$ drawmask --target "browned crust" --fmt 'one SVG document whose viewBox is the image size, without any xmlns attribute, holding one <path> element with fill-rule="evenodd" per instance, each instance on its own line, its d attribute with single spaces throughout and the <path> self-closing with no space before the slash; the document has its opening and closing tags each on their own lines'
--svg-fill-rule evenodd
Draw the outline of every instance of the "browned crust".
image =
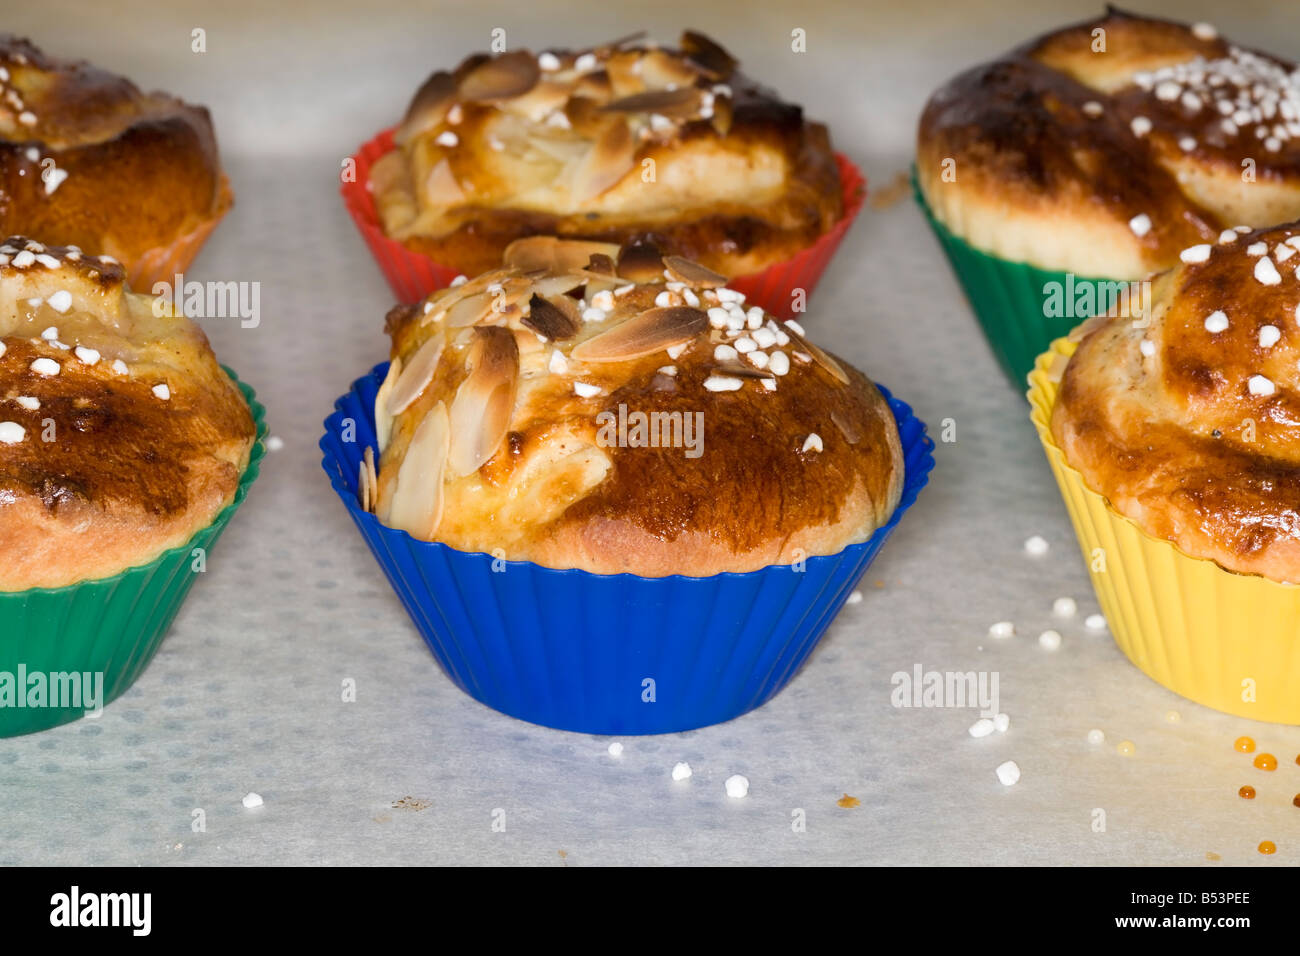
<svg viewBox="0 0 1300 956">
<path fill-rule="evenodd" d="M 26 439 L 0 448 L 0 591 L 63 586 L 77 581 L 107 577 L 187 541 L 233 499 L 255 437 L 254 423 L 243 396 L 216 362 L 203 331 L 183 317 L 153 318 L 150 299 L 125 290 L 122 267 L 85 257 L 56 269 L 0 267 L 0 332 L 5 351 L 0 358 L 0 420 L 23 426 Z M 56 326 L 66 346 L 87 345 L 102 353 L 99 361 L 91 366 L 39 336 L 46 326 Z M 26 300 L 70 290 L 76 305 L 64 314 Z M 42 376 L 30 368 L 38 357 L 59 362 L 59 375 Z M 41 407 L 30 411 L 15 400 L 21 396 L 38 398 Z M 151 389 L 164 382 L 170 390 L 170 399 L 161 401 Z M 114 357 L 126 362 L 129 372 L 121 376 L 111 368 Z M 49 247 L 47 253 L 62 259 L 67 250 Z"/>
<path fill-rule="evenodd" d="M 112 256 L 132 267 L 146 251 L 167 245 L 224 212 L 217 147 L 208 110 L 160 93 L 143 93 L 128 80 L 79 61 L 64 61 L 47 56 L 27 41 L 7 35 L 0 36 L 0 62 L 11 76 L 3 88 L 16 91 L 37 122 L 31 127 L 18 122 L 12 102 L 0 105 L 0 235 L 23 234 Z M 41 178 L 43 160 L 48 158 L 69 175 L 48 195 Z M 27 155 L 33 148 L 39 154 L 35 161 Z"/>
<path fill-rule="evenodd" d="M 1299 251 L 1278 266 L 1283 282 L 1272 286 L 1259 283 L 1252 272 L 1260 258 L 1245 251 L 1254 243 L 1265 241 L 1271 254 L 1284 239 L 1300 235 L 1300 224 L 1240 236 L 1236 242 L 1216 247 L 1207 263 L 1181 266 L 1161 276 L 1154 284 L 1149 327 L 1118 316 L 1102 321 L 1085 336 L 1067 367 L 1052 415 L 1052 432 L 1068 463 L 1080 471 L 1086 483 L 1151 535 L 1171 541 L 1191 556 L 1210 559 L 1231 570 L 1300 584 L 1300 335 L 1295 324 L 1300 300 Z M 1226 313 L 1228 329 L 1211 334 L 1204 322 L 1215 310 Z M 1252 394 L 1249 381 L 1260 374 L 1277 387 L 1272 395 Z M 1261 345 L 1260 330 L 1268 324 L 1278 329 L 1282 338 L 1272 346 Z M 1145 338 L 1153 344 L 1155 354 L 1143 358 L 1138 345 Z"/>
<path fill-rule="evenodd" d="M 963 232 L 965 214 L 978 209 L 1040 223 L 1046 233 L 1069 225 L 1077 229 L 1077 244 L 1116 243 L 1133 265 L 1126 279 L 1176 264 L 1178 250 L 1239 223 L 1262 226 L 1300 216 L 1300 136 L 1285 141 L 1271 153 L 1252 134 L 1229 138 L 1220 127 L 1225 117 L 1214 108 L 1188 109 L 1179 100 L 1165 101 L 1133 84 L 1135 75 L 1202 57 L 1213 60 L 1227 56 L 1231 47 L 1223 38 L 1200 38 L 1185 24 L 1131 15 L 1110 7 L 1102 18 L 1060 29 L 956 76 L 932 95 L 921 117 L 918 134 L 918 172 L 924 194 L 943 221 Z M 1241 196 L 1242 159 L 1255 161 L 1258 180 L 1245 200 Z M 1151 232 L 1134 236 L 1126 224 L 1141 213 L 1150 217 Z M 943 182 L 938 174 L 945 159 L 956 161 L 957 182 Z M 1130 124 L 1139 116 L 1151 121 L 1151 133 L 1135 137 Z M 1105 30 L 1106 53 L 1092 53 L 1093 30 Z M 1058 261 L 1034 264 L 1076 272 L 1070 262 Z M 1088 116 L 1082 109 L 1088 102 L 1102 105 L 1102 115 Z M 1265 53 L 1257 56 L 1291 70 L 1292 64 Z M 1189 139 L 1196 143 L 1190 151 L 1179 144 Z M 1084 263 L 1092 261 L 1087 251 L 1078 253 Z"/>
<path fill-rule="evenodd" d="M 513 205 L 508 198 L 486 204 L 468 200 L 458 207 L 456 226 L 441 234 L 405 233 L 385 211 L 388 202 L 399 202 L 405 209 L 418 190 L 411 181 L 417 155 L 425 155 L 441 126 L 434 127 L 401 146 L 405 174 L 374 179 L 385 231 L 398 237 L 407 247 L 466 274 L 475 275 L 495 267 L 509 242 L 530 235 L 555 235 L 620 243 L 639 233 L 653 232 L 667 251 L 686 256 L 730 276 L 750 273 L 797 254 L 831 228 L 843 215 L 842 185 L 826 127 L 804 119 L 802 108 L 784 101 L 735 71 L 724 78 L 732 92 L 729 128 L 724 131 L 708 120 L 689 120 L 667 141 L 642 143 L 635 152 L 635 168 L 652 158 L 662 170 L 677 161 L 706 175 L 711 161 L 745 161 L 759 152 L 780 157 L 786 169 L 780 195 L 726 202 L 709 195 L 691 198 L 684 208 L 673 204 L 655 216 L 618 210 L 597 195 L 572 215 Z M 496 112 L 489 107 L 463 104 L 466 119 L 455 128 L 461 141 L 449 157 L 455 174 L 470 195 L 508 191 L 510 186 L 494 179 L 484 116 Z M 449 75 L 458 79 L 489 58 L 476 53 Z M 706 90 L 716 78 L 700 77 L 699 87 Z M 563 58 L 573 51 L 554 51 Z M 422 99 L 418 93 L 412 111 Z"/>
</svg>

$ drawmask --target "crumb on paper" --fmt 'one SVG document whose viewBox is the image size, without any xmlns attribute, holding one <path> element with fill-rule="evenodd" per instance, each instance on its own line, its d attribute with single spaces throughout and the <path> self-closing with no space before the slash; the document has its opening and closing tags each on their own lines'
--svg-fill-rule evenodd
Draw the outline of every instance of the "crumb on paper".
<svg viewBox="0 0 1300 956">
<path fill-rule="evenodd" d="M 264 802 L 263 798 L 255 792 L 248 792 L 242 799 L 242 805 L 247 809 L 253 809 L 263 806 Z"/>
<path fill-rule="evenodd" d="M 837 801 L 837 806 L 846 809 L 859 808 L 861 801 L 857 798 L 846 793 Z"/>
<path fill-rule="evenodd" d="M 418 812 L 426 809 L 432 806 L 430 802 L 407 795 L 392 803 L 392 808 L 396 810 L 408 810 Z"/>
</svg>

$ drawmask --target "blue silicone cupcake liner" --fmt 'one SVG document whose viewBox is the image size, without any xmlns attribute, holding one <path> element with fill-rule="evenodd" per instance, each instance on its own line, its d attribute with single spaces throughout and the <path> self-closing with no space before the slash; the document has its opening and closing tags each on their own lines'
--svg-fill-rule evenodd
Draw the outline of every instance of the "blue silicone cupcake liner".
<svg viewBox="0 0 1300 956">
<path fill-rule="evenodd" d="M 373 420 L 374 398 L 388 367 L 382 362 L 337 401 L 320 444 L 325 472 L 435 657 L 456 685 L 483 704 L 518 719 L 558 729 L 597 734 L 650 734 L 682 731 L 727 721 L 761 705 L 783 688 L 805 660 L 923 486 L 933 466 L 933 443 L 909 407 L 882 388 L 898 424 L 905 456 L 905 481 L 901 501 L 891 518 L 866 541 L 833 555 L 808 558 L 802 572 L 785 565 L 708 577 L 601 575 L 575 569 L 557 570 L 522 561 L 503 561 L 488 554 L 463 552 L 386 527 L 358 504 L 356 482 L 366 446 L 376 447 Z M 354 441 L 345 440 L 345 423 L 351 423 Z"/>
</svg>

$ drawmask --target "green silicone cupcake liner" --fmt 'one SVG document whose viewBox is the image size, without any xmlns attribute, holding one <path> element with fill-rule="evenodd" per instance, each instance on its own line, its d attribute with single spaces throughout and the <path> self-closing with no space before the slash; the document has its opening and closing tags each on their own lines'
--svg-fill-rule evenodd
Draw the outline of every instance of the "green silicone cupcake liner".
<svg viewBox="0 0 1300 956">
<path fill-rule="evenodd" d="M 259 463 L 264 454 L 265 410 L 255 399 L 255 393 L 229 369 L 225 369 L 247 399 L 258 433 L 233 500 L 185 545 L 164 552 L 148 564 L 131 568 L 109 578 L 91 580 L 55 589 L 35 588 L 17 592 L 0 592 L 0 737 L 9 737 L 43 730 L 78 719 L 116 698 L 131 686 L 152 659 L 196 576 L 194 549 L 209 553 L 259 473 Z"/>
<path fill-rule="evenodd" d="M 1047 349 L 1054 340 L 1067 335 L 1076 326 L 1113 306 L 1120 288 L 1129 283 L 1111 279 L 1087 278 L 1006 260 L 982 252 L 948 230 L 933 215 L 912 172 L 913 194 L 944 250 L 997 359 L 1017 390 L 1022 393 L 1037 356 Z M 1059 308 L 1049 308 L 1049 296 L 1056 294 Z M 1095 308 L 1076 308 L 1079 302 L 1095 302 Z"/>
</svg>

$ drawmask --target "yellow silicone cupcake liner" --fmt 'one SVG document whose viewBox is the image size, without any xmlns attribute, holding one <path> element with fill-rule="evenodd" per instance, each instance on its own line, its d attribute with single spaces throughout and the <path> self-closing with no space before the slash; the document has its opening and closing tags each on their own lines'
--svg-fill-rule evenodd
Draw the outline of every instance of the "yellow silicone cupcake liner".
<svg viewBox="0 0 1300 956">
<path fill-rule="evenodd" d="M 1300 587 L 1228 571 L 1211 561 L 1188 556 L 1170 542 L 1151 536 L 1110 507 L 1106 499 L 1087 487 L 1081 474 L 1067 463 L 1051 434 L 1050 420 L 1059 385 L 1059 370 L 1077 346 L 1066 339 L 1058 339 L 1038 358 L 1029 377 L 1031 415 L 1067 507 L 1100 605 L 1118 646 L 1139 669 L 1165 687 L 1200 704 L 1238 716 L 1286 724 L 1300 724 Z"/>
</svg>

